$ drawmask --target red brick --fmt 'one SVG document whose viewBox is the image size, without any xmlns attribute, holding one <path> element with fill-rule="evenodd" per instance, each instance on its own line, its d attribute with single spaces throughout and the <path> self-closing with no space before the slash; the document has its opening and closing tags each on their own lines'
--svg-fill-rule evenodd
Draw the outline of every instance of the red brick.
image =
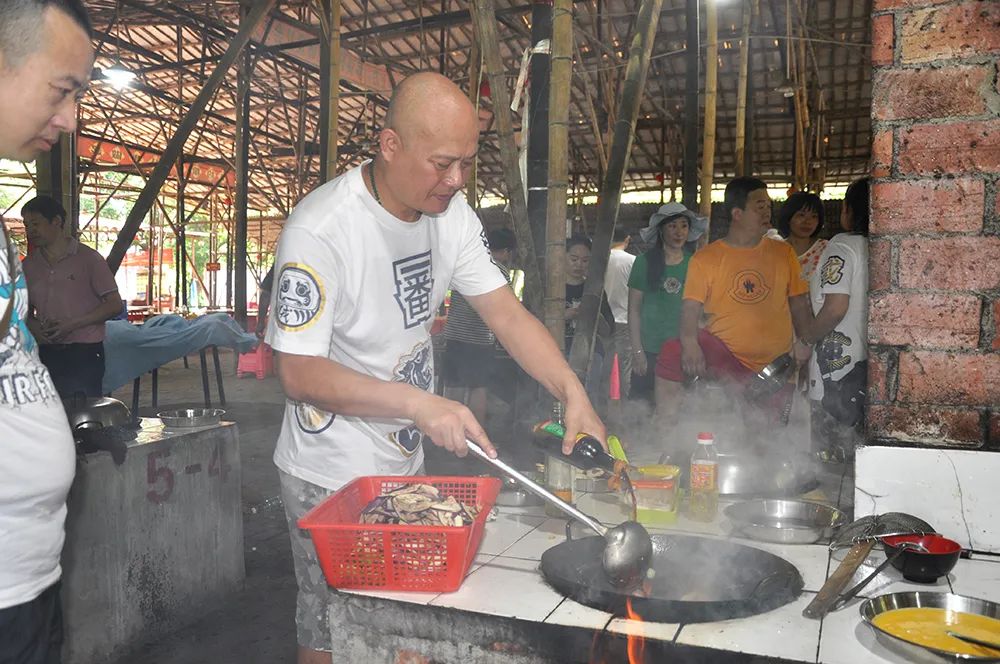
<svg viewBox="0 0 1000 664">
<path fill-rule="evenodd" d="M 977 56 L 1000 50 L 1000 5 L 992 0 L 978 0 L 950 6 L 921 9 L 903 15 L 901 19 L 899 50 L 903 63 L 923 62 L 941 59 L 951 59 Z"/>
<path fill-rule="evenodd" d="M 908 69 L 876 69 L 873 75 L 872 90 L 872 115 L 877 120 L 924 119 L 982 115 L 987 112 L 986 93 L 992 94 L 991 88 L 993 67 L 986 65 L 969 65 L 952 67 Z"/>
<path fill-rule="evenodd" d="M 1000 299 L 993 302 L 993 317 L 994 335 L 992 345 L 993 350 L 1000 350 Z"/>
<path fill-rule="evenodd" d="M 871 343 L 922 348 L 936 348 L 940 349 L 961 348 L 975 349 L 979 344 L 981 303 L 979 298 L 973 295 L 941 294 L 888 293 L 871 298 L 869 312 L 869 338 Z"/>
<path fill-rule="evenodd" d="M 1000 120 L 995 119 L 986 121 L 959 122 L 937 125 L 920 124 L 904 129 L 900 129 L 897 161 L 899 172 L 919 174 L 985 172 L 1000 171 Z"/>
<path fill-rule="evenodd" d="M 926 180 L 873 183 L 871 197 L 871 233 L 879 235 L 912 232 L 980 232 L 983 226 L 985 197 L 984 184 L 981 180 L 967 179 L 931 179 Z"/>
<path fill-rule="evenodd" d="M 893 155 L 893 130 L 877 131 L 874 135 L 872 147 L 872 164 L 871 168 L 872 176 L 877 178 L 886 177 L 890 175 L 892 169 Z"/>
<path fill-rule="evenodd" d="M 962 406 L 990 406 L 1000 403 L 1000 353 L 954 353 L 930 351 L 901 352 L 900 358 L 897 400 L 904 403 L 925 403 Z"/>
<path fill-rule="evenodd" d="M 988 440 L 993 447 L 1000 446 L 1000 413 L 994 413 L 989 417 L 988 434 Z"/>
<path fill-rule="evenodd" d="M 874 0 L 874 11 L 886 11 L 903 8 L 909 9 L 914 8 L 927 7 L 945 3 L 951 0 Z"/>
<path fill-rule="evenodd" d="M 936 445 L 979 446 L 984 442 L 979 411 L 962 409 L 891 406 L 874 405 L 869 408 L 868 417 L 869 430 L 877 437 L 886 437 L 901 441 Z"/>
<path fill-rule="evenodd" d="M 901 241 L 898 256 L 898 284 L 903 288 L 970 291 L 976 289 L 1000 288 L 1000 237 L 981 236 L 977 237 L 959 237 L 908 239 Z"/>
<path fill-rule="evenodd" d="M 894 15 L 882 15 L 874 18 L 872 24 L 872 65 L 877 66 L 892 65 L 894 57 Z"/>
<path fill-rule="evenodd" d="M 892 259 L 892 244 L 887 240 L 871 239 L 869 245 L 869 291 L 877 291 L 889 288 L 892 284 L 892 274 L 893 270 Z"/>
<path fill-rule="evenodd" d="M 883 354 L 877 353 L 873 353 L 869 356 L 868 365 L 868 397 L 869 403 L 883 403 L 889 400 L 888 388 L 889 378 L 889 367 Z"/>
</svg>

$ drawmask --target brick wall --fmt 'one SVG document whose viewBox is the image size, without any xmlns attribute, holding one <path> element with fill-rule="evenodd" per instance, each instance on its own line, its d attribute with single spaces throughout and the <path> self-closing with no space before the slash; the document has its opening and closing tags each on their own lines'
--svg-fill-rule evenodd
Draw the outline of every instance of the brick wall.
<svg viewBox="0 0 1000 664">
<path fill-rule="evenodd" d="M 1000 191 L 1000 1 L 873 0 L 873 171 L 870 275 L 871 287 L 869 338 L 871 345 L 869 435 L 871 443 L 1000 449 Z"/>
</svg>

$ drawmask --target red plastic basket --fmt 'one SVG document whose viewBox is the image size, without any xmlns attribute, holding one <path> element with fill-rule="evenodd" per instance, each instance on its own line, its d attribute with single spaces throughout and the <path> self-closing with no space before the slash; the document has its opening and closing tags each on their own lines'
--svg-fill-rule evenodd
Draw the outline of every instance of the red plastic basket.
<svg viewBox="0 0 1000 664">
<path fill-rule="evenodd" d="M 458 589 L 478 549 L 484 533 L 486 518 L 500 490 L 501 482 L 496 478 L 474 477 L 368 476 L 355 479 L 318 505 L 298 521 L 299 527 L 310 532 L 323 571 L 330 586 L 345 589 L 372 589 L 435 592 L 450 592 Z M 464 504 L 479 506 L 480 512 L 471 526 L 370 525 L 359 523 L 361 512 L 372 499 L 390 490 L 412 483 L 425 483 L 434 486 L 445 496 L 452 496 Z"/>
</svg>

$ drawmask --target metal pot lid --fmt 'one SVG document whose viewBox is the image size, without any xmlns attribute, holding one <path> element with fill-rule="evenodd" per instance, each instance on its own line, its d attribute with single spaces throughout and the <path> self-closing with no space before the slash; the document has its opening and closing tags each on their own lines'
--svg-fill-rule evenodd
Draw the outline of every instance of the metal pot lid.
<svg viewBox="0 0 1000 664">
<path fill-rule="evenodd" d="M 793 601 L 801 594 L 804 584 L 799 571 L 789 562 L 768 552 L 727 541 L 687 535 L 653 535 L 652 575 L 641 589 L 629 590 L 613 586 L 604 575 L 600 562 L 605 540 L 595 536 L 561 543 L 542 554 L 541 570 L 548 583 L 560 592 L 585 605 L 619 615 L 626 615 L 626 601 L 631 600 L 632 610 L 644 620 L 677 623 L 709 622 L 753 615 L 771 610 Z"/>
</svg>

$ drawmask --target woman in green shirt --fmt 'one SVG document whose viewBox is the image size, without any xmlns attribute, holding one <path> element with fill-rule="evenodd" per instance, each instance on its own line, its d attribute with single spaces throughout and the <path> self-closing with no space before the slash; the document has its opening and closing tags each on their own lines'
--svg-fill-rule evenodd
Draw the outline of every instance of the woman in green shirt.
<svg viewBox="0 0 1000 664">
<path fill-rule="evenodd" d="M 685 244 L 699 238 L 705 232 L 706 222 L 679 203 L 671 203 L 661 207 L 651 218 L 648 227 L 641 231 L 642 240 L 655 243 L 652 248 L 637 257 L 633 265 L 628 282 L 629 290 L 628 320 L 631 343 L 634 350 L 631 395 L 651 402 L 653 398 L 654 371 L 660 348 L 664 342 L 678 336 L 681 306 L 690 253 L 685 251 Z"/>
</svg>

